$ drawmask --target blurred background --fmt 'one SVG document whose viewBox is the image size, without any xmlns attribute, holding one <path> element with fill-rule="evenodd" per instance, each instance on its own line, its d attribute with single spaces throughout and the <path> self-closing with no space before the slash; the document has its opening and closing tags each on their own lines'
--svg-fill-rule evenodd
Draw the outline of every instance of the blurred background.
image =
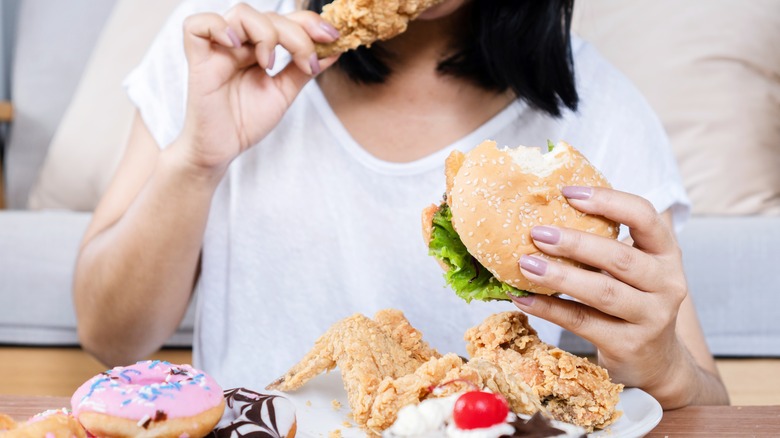
<svg viewBox="0 0 780 438">
<path fill-rule="evenodd" d="M 780 3 L 776 0 L 577 0 L 573 27 L 638 86 L 660 117 L 670 137 L 693 205 L 693 216 L 679 237 L 691 290 L 710 346 L 716 355 L 735 404 L 780 404 L 780 284 L 780 131 Z M 0 0 L 0 307 L 0 393 L 64 395 L 103 367 L 78 349 L 70 291 L 72 270 L 81 234 L 120 157 L 134 111 L 120 86 L 125 75 L 139 62 L 157 32 L 180 0 Z M 189 314 L 160 357 L 188 363 L 193 320 Z M 592 352 L 585 342 L 567 335 L 562 347 L 585 354 Z M 42 385 L 37 377 L 56 367 L 60 379 Z"/>
</svg>

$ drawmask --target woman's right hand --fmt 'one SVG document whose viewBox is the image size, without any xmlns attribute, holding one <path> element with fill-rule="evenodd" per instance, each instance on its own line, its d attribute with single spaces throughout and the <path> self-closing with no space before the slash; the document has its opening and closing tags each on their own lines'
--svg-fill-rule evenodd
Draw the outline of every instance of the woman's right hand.
<svg viewBox="0 0 780 438">
<path fill-rule="evenodd" d="M 220 173 L 242 152 L 262 139 L 276 126 L 299 92 L 310 79 L 334 63 L 338 56 L 318 61 L 313 42 L 330 42 L 338 38 L 338 31 L 314 12 L 300 11 L 284 16 L 273 13 L 262 13 L 241 2 L 223 16 L 213 13 L 204 13 L 191 16 L 184 22 L 184 46 L 189 70 L 186 114 L 183 131 L 170 149 L 176 149 L 185 162 L 197 168 Z M 292 62 L 276 75 L 270 76 L 265 69 L 272 69 L 275 61 L 274 49 L 279 44 L 292 54 Z"/>
</svg>

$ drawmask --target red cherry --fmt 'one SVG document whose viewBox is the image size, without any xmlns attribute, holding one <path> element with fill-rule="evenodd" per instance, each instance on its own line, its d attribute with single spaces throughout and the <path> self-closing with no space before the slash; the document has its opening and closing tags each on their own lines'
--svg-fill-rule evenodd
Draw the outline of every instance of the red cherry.
<svg viewBox="0 0 780 438">
<path fill-rule="evenodd" d="M 475 391 L 471 391 L 463 394 L 457 399 L 453 411 L 453 419 L 457 427 L 464 430 L 468 430 L 480 428 L 487 428 L 505 421 L 509 411 L 508 403 L 502 395 L 487 392 Z"/>
</svg>

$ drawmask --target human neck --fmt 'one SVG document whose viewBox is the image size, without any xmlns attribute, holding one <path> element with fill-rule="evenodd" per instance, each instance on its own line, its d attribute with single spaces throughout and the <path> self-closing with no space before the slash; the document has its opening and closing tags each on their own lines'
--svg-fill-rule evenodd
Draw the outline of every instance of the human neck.
<svg viewBox="0 0 780 438">
<path fill-rule="evenodd" d="M 333 111 L 353 138 L 374 156 L 388 161 L 405 162 L 421 158 L 443 148 L 470 133 L 506 107 L 514 99 L 511 93 L 499 93 L 482 88 L 469 80 L 439 73 L 437 69 L 439 62 L 451 54 L 452 46 L 451 37 L 467 18 L 467 11 L 458 11 L 441 19 L 412 22 L 406 33 L 381 44 L 391 54 L 386 61 L 392 72 L 383 83 L 369 85 L 356 83 L 348 78 L 344 72 L 336 68 L 328 70 L 318 78 L 318 82 Z M 386 129 L 389 125 L 403 129 Z"/>
</svg>

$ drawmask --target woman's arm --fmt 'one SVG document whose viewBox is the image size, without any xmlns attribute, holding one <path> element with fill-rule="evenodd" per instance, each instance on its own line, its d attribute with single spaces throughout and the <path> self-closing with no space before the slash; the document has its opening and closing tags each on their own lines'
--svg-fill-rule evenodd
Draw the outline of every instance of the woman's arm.
<svg viewBox="0 0 780 438">
<path fill-rule="evenodd" d="M 574 208 L 587 213 L 604 216 L 629 227 L 634 242 L 621 242 L 569 229 L 550 227 L 538 227 L 532 231 L 535 243 L 542 251 L 550 255 L 567 257 L 602 270 L 597 272 L 524 256 L 520 262 L 524 274 L 533 281 L 570 295 L 575 301 L 548 296 L 535 296 L 517 299 L 516 303 L 521 310 L 553 322 L 594 343 L 598 349 L 600 363 L 607 368 L 615 381 L 646 390 L 658 400 L 666 410 L 693 404 L 728 404 L 728 396 L 707 346 L 688 292 L 682 262 L 682 256 L 673 231 L 669 214 L 658 214 L 650 203 L 639 197 L 610 189 L 579 187 L 563 189 Z"/>
<path fill-rule="evenodd" d="M 156 350 L 174 331 L 183 317 L 198 271 L 198 262 L 211 199 L 230 162 L 264 137 L 274 128 L 304 85 L 314 76 L 337 59 L 317 60 L 313 42 L 331 42 L 339 34 L 314 12 L 300 11 L 283 17 L 272 13 L 261 13 L 244 4 L 238 4 L 224 16 L 206 13 L 189 17 L 184 24 L 184 47 L 188 65 L 187 107 L 183 130 L 177 139 L 161 151 L 140 117 L 136 115 L 126 152 L 113 180 L 95 212 L 82 243 L 75 272 L 74 297 L 80 339 L 84 348 L 109 365 L 131 362 Z M 292 55 L 292 62 L 274 77 L 266 72 L 274 65 L 274 47 L 282 45 Z"/>
<path fill-rule="evenodd" d="M 176 156 L 176 149 L 160 150 L 140 118 L 136 115 L 125 154 L 111 183 L 96 210 L 83 239 L 74 278 L 74 297 L 80 339 L 84 348 L 108 365 L 129 363 L 154 351 L 173 333 L 183 317 L 194 284 L 202 239 L 211 198 L 221 175 L 204 173 L 188 167 Z"/>
</svg>

